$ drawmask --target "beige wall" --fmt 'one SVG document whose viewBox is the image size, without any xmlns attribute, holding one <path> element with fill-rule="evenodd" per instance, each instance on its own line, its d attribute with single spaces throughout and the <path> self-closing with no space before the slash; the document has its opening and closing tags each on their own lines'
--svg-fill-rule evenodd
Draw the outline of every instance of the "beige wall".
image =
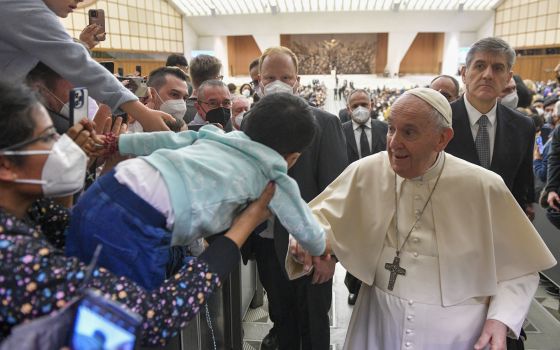
<svg viewBox="0 0 560 350">
<path fill-rule="evenodd" d="M 165 0 L 99 0 L 89 7 L 84 9 L 75 11 L 62 21 L 72 37 L 78 38 L 82 30 L 88 23 L 87 10 L 92 9 L 103 9 L 105 13 L 105 19 L 107 35 L 107 40 L 102 43 L 95 49 L 155 52 L 183 52 L 183 41 L 182 16 Z"/>
<path fill-rule="evenodd" d="M 511 46 L 517 49 L 522 48 L 554 46 L 560 44 L 560 0 L 506 0 L 496 9 L 495 26 L 495 35 L 500 37 L 507 41 Z"/>
</svg>

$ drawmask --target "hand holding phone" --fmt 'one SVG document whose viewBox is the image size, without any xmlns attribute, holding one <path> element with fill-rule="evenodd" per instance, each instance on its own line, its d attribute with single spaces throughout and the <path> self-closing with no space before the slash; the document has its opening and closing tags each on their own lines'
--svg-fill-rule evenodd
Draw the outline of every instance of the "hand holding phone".
<svg viewBox="0 0 560 350">
<path fill-rule="evenodd" d="M 88 118 L 88 92 L 87 88 L 73 88 L 70 92 L 69 100 L 70 108 L 70 125 L 72 126 L 80 122 L 84 118 Z"/>
<path fill-rule="evenodd" d="M 105 39 L 105 21 L 104 10 L 102 9 L 90 9 L 88 12 L 89 23 L 90 25 L 94 24 L 101 28 L 100 32 L 95 36 L 96 40 L 100 41 L 104 41 Z"/>
</svg>

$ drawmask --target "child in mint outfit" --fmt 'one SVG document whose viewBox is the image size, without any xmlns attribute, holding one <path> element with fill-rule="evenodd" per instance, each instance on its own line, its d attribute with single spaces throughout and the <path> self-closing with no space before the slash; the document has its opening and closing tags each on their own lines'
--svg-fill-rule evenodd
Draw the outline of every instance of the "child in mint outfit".
<svg viewBox="0 0 560 350">
<path fill-rule="evenodd" d="M 187 245 L 196 239 L 222 232 L 229 228 L 234 217 L 251 201 L 256 200 L 269 181 L 276 182 L 276 191 L 269 208 L 286 229 L 313 255 L 322 255 L 325 250 L 325 234 L 302 199 L 296 182 L 287 175 L 288 168 L 294 165 L 302 151 L 311 143 L 316 131 L 314 118 L 306 102 L 292 95 L 280 93 L 264 97 L 244 118 L 243 132 L 237 131 L 226 134 L 220 129 L 212 125 L 204 126 L 199 132 L 189 131 L 179 133 L 165 132 L 120 135 L 117 150 L 122 154 L 131 154 L 139 157 L 121 162 L 112 172 L 102 177 L 85 192 L 73 210 L 67 241 L 67 254 L 89 262 L 97 244 L 104 245 L 98 263 L 114 273 L 129 277 L 149 289 L 159 286 L 166 277 L 166 265 L 170 259 L 169 247 Z"/>
</svg>

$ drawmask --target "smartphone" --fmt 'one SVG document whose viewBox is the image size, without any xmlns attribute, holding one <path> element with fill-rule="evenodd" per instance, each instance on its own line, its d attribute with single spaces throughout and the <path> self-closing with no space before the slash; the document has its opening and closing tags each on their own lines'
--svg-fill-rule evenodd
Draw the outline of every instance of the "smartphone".
<svg viewBox="0 0 560 350">
<path fill-rule="evenodd" d="M 79 302 L 73 324 L 70 342 L 70 348 L 74 350 L 87 349 L 122 350 L 133 350 L 142 324 L 142 318 L 137 314 L 127 310 L 121 305 L 104 297 L 98 292 L 94 290 L 87 290 L 83 299 Z"/>
<path fill-rule="evenodd" d="M 90 9 L 88 12 L 89 22 L 90 26 L 92 24 L 96 24 L 102 27 L 103 33 L 105 33 L 105 21 L 104 10 L 102 9 Z M 101 40 L 105 40 L 105 38 L 100 35 L 101 36 L 99 36 Z"/>
<path fill-rule="evenodd" d="M 138 74 L 138 76 L 142 76 L 142 66 L 140 65 L 136 65 L 135 69 Z"/>
<path fill-rule="evenodd" d="M 115 66 L 113 61 L 107 61 L 105 62 L 98 62 L 103 66 L 107 69 L 107 70 L 113 74 L 114 74 Z"/>
<path fill-rule="evenodd" d="M 544 149 L 544 146 L 542 141 L 542 137 L 540 135 L 536 137 L 535 141 L 538 148 L 540 154 L 542 154 Z"/>
<path fill-rule="evenodd" d="M 124 71 L 123 67 L 118 67 L 117 71 L 119 76 L 123 77 L 124 75 Z"/>
<path fill-rule="evenodd" d="M 88 115 L 88 92 L 87 88 L 80 87 L 78 88 L 74 88 L 70 90 L 69 102 L 70 106 L 70 125 L 72 126 L 80 122 L 83 118 L 87 119 Z"/>
</svg>

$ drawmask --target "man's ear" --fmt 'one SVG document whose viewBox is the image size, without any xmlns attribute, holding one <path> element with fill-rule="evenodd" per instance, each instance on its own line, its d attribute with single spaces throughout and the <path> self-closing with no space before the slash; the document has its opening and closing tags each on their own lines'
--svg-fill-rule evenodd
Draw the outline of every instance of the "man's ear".
<svg viewBox="0 0 560 350">
<path fill-rule="evenodd" d="M 0 181 L 8 181 L 10 182 L 17 178 L 17 174 L 14 172 L 14 168 L 13 163 L 7 157 L 3 156 L 0 155 Z"/>
<path fill-rule="evenodd" d="M 206 114 L 204 110 L 203 110 L 201 106 L 198 102 L 199 101 L 195 101 L 194 104 L 195 109 L 196 109 L 198 114 L 202 119 L 206 120 Z"/>
<path fill-rule="evenodd" d="M 284 159 L 286 160 L 288 169 L 292 167 L 297 161 L 299 158 L 301 154 L 300 152 L 294 152 L 284 155 Z"/>
<path fill-rule="evenodd" d="M 466 72 L 466 65 L 463 65 L 461 68 L 460 74 L 462 79 L 463 84 L 466 84 L 465 78 Z"/>
<path fill-rule="evenodd" d="M 454 136 L 454 132 L 452 128 L 451 127 L 447 128 L 446 128 L 441 132 L 439 141 L 436 150 L 439 152 L 445 149 L 453 137 Z"/>
</svg>

